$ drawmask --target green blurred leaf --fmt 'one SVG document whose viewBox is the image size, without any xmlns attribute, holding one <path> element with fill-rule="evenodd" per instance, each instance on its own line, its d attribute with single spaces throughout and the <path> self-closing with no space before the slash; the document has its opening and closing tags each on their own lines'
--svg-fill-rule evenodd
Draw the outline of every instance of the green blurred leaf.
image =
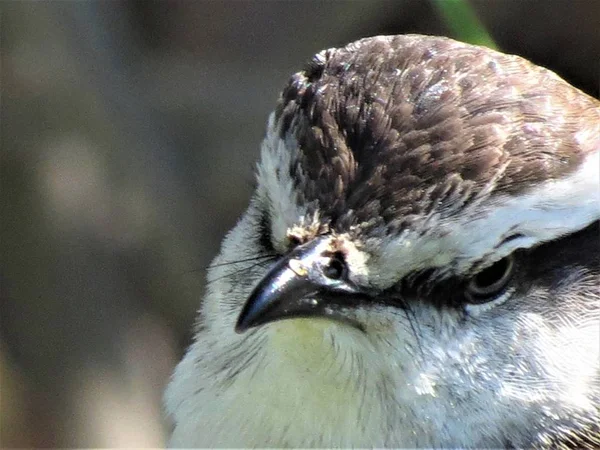
<svg viewBox="0 0 600 450">
<path fill-rule="evenodd" d="M 472 7 L 467 0 L 431 0 L 456 39 L 469 43 L 485 46 L 497 50 L 498 48 L 496 44 L 479 19 Z"/>
</svg>

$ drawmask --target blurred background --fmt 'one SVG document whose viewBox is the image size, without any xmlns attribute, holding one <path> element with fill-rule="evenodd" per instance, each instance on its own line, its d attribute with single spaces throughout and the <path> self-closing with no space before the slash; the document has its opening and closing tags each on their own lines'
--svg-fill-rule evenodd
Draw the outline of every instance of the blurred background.
<svg viewBox="0 0 600 450">
<path fill-rule="evenodd" d="M 251 193 L 254 167 L 267 117 L 288 77 L 318 51 L 370 35 L 408 33 L 460 36 L 461 27 L 449 22 L 438 2 L 407 0 L 332 2 L 292 1 L 4 1 L 0 3 L 1 82 L 0 150 L 0 444 L 4 447 L 162 447 L 169 426 L 161 411 L 162 389 L 186 346 L 203 293 L 204 269 L 218 250 L 221 239 L 243 211 Z M 593 96 L 598 96 L 600 68 L 600 2 L 596 0 L 549 0 L 529 1 L 485 0 L 469 2 L 500 50 L 521 55 L 551 69 Z"/>
</svg>

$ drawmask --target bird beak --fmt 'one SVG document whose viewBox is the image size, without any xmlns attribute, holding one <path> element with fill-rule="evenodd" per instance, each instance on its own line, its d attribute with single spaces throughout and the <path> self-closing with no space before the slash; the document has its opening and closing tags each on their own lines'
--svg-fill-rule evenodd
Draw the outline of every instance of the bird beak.
<svg viewBox="0 0 600 450">
<path fill-rule="evenodd" d="M 246 302 L 238 318 L 235 330 L 240 333 L 256 326 L 282 319 L 317 316 L 324 317 L 338 315 L 329 300 L 333 297 L 346 298 L 359 293 L 359 289 L 348 279 L 348 268 L 342 254 L 333 250 L 331 236 L 319 238 L 296 248 L 273 266 L 253 290 Z"/>
</svg>

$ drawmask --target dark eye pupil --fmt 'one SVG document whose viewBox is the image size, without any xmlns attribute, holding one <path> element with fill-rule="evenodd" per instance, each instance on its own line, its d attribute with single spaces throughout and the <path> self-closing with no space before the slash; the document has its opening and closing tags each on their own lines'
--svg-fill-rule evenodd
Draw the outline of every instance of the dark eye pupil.
<svg viewBox="0 0 600 450">
<path fill-rule="evenodd" d="M 492 286 L 497 282 L 503 278 L 507 271 L 509 263 L 507 259 L 503 259 L 489 267 L 485 269 L 474 277 L 474 283 L 477 287 L 482 288 L 486 288 Z"/>
<path fill-rule="evenodd" d="M 329 278 L 336 280 L 342 278 L 345 270 L 345 266 L 343 262 L 337 258 L 333 258 L 329 263 L 324 269 L 324 275 Z"/>
</svg>

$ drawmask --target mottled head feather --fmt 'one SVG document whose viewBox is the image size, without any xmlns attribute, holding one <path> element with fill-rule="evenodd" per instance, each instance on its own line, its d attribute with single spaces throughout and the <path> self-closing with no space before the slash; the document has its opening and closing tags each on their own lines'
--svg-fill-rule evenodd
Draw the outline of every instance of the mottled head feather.
<svg viewBox="0 0 600 450">
<path fill-rule="evenodd" d="M 367 38 L 339 49 L 330 49 L 317 54 L 303 71 L 292 76 L 280 99 L 275 116 L 281 138 L 297 143 L 299 148 L 290 168 L 301 202 L 309 208 L 319 208 L 321 216 L 330 220 L 335 227 L 367 222 L 398 230 L 431 213 L 449 214 L 482 195 L 517 195 L 546 180 L 561 178 L 574 171 L 588 153 L 600 149 L 600 103 L 566 83 L 556 75 L 521 58 L 439 37 L 405 35 L 401 36 Z"/>
</svg>

